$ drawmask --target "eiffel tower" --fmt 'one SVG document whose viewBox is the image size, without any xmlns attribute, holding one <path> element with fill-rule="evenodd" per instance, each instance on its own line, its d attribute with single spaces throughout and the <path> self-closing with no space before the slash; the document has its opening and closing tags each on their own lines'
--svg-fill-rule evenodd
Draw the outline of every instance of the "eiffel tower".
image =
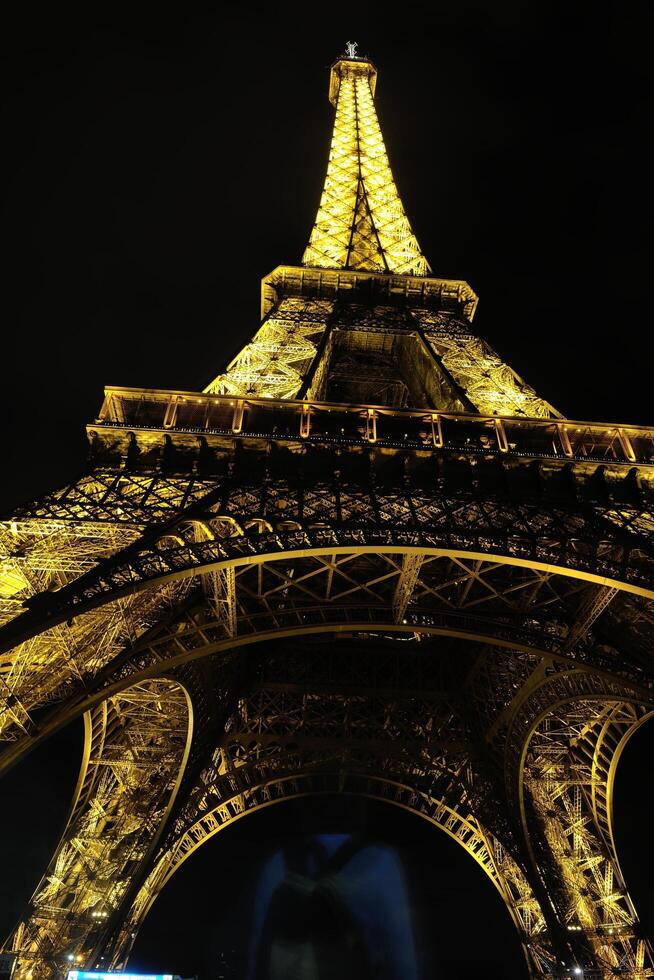
<svg viewBox="0 0 654 980">
<path fill-rule="evenodd" d="M 420 249 L 393 180 L 375 109 L 376 68 L 352 46 L 331 68 L 329 89 L 335 120 L 324 191 L 301 266 L 278 266 L 261 282 L 261 324 L 250 342 L 203 392 L 108 387 L 98 416 L 88 427 L 90 457 L 84 475 L 11 514 L 0 526 L 0 771 L 5 772 L 65 724 L 84 716 L 84 758 L 66 830 L 21 920 L 4 947 L 17 953 L 17 980 L 52 980 L 71 968 L 124 969 L 138 930 L 154 901 L 186 858 L 239 818 L 304 794 L 361 794 L 410 811 L 445 832 L 475 860 L 498 889 L 524 949 L 527 976 L 535 977 L 654 978 L 654 960 L 620 871 L 612 829 L 613 778 L 626 741 L 654 713 L 652 487 L 654 428 L 569 421 L 519 377 L 472 329 L 477 297 L 467 282 L 435 277 Z"/>
</svg>

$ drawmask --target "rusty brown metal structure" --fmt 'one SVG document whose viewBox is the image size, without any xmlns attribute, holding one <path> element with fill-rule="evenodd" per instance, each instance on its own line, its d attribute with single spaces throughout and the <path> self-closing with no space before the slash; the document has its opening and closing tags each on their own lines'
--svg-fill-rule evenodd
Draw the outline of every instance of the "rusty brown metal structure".
<svg viewBox="0 0 654 980">
<path fill-rule="evenodd" d="M 302 266 L 276 268 L 262 283 L 262 322 L 250 343 L 203 392 L 110 388 L 89 430 L 90 462 L 82 477 L 9 515 L 0 529 L 0 773 L 72 719 L 84 715 L 87 732 L 83 763 L 67 829 L 24 916 L 5 946 L 17 953 L 19 980 L 54 980 L 75 965 L 123 967 L 144 917 L 179 865 L 204 842 L 242 817 L 301 794 L 335 792 L 369 795 L 414 812 L 455 839 L 492 879 L 516 927 L 530 977 L 653 977 L 654 962 L 620 869 L 612 828 L 613 779 L 625 743 L 654 710 L 654 561 L 653 518 L 654 429 L 566 420 L 473 332 L 476 295 L 467 283 L 433 276 L 401 206 L 374 109 L 376 69 L 351 52 L 333 65 L 329 88 L 336 115 L 325 189 Z"/>
</svg>

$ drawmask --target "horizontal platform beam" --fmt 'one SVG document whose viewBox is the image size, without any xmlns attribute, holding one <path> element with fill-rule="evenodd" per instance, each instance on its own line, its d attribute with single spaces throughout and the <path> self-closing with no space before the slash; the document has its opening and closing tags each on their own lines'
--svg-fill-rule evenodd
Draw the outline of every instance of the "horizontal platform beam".
<svg viewBox="0 0 654 980">
<path fill-rule="evenodd" d="M 446 451 L 469 456 L 479 455 L 601 464 L 646 467 L 654 466 L 654 427 L 567 420 L 491 416 L 365 405 L 257 398 L 247 399 L 168 390 L 108 387 L 98 420 L 88 426 L 89 437 L 102 443 L 120 440 L 118 433 L 135 433 L 146 443 L 167 434 L 176 442 L 201 437 L 224 444 L 226 449 L 236 439 L 262 440 L 311 445 L 366 446 L 422 452 Z"/>
<path fill-rule="evenodd" d="M 273 306 L 285 297 L 300 297 L 318 299 L 336 299 L 391 304 L 399 301 L 404 305 L 455 312 L 472 320 L 478 303 L 477 295 L 467 282 L 437 277 L 417 276 L 345 269 L 314 268 L 307 266 L 278 266 L 262 279 L 261 290 L 261 314 L 263 318 Z"/>
</svg>

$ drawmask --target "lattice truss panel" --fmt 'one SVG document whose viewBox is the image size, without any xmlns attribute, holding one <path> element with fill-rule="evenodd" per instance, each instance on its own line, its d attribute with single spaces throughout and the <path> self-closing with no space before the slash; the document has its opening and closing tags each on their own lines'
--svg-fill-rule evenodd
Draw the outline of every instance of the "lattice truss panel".
<svg viewBox="0 0 654 980">
<path fill-rule="evenodd" d="M 18 953 L 17 980 L 48 980 L 64 975 L 73 962 L 78 966 L 91 960 L 115 916 L 136 873 L 152 849 L 174 795 L 188 749 L 191 722 L 187 697 L 179 685 L 169 680 L 152 680 L 135 685 L 106 701 L 87 716 L 85 754 L 72 813 L 54 858 L 31 899 L 29 916 L 21 922 L 7 947 Z"/>
<path fill-rule="evenodd" d="M 372 65 L 365 62 L 340 61 L 333 70 L 339 78 L 335 121 L 326 179 L 315 225 L 303 257 L 303 265 L 419 275 L 425 275 L 429 270 L 405 213 L 393 179 L 376 113 L 371 86 Z"/>
<path fill-rule="evenodd" d="M 549 565 L 560 560 L 562 534 L 575 538 L 575 551 L 562 550 L 569 564 L 576 557 L 581 569 L 619 575 L 623 570 L 613 568 L 615 545 L 599 536 L 599 542 L 583 543 L 584 526 L 563 512 L 528 513 L 510 506 L 413 495 L 410 502 L 404 494 L 372 498 L 353 488 L 341 488 L 338 506 L 361 522 L 360 529 L 340 533 L 322 527 L 325 511 L 333 513 L 333 490 L 327 487 L 302 496 L 301 514 L 315 532 L 297 531 L 298 501 L 291 488 L 268 483 L 263 506 L 260 487 L 250 495 L 241 487 L 232 505 L 220 489 L 221 504 L 208 507 L 197 520 L 186 519 L 110 568 L 101 563 L 97 571 L 92 570 L 55 618 L 34 619 L 27 638 L 3 655 L 3 739 L 22 738 L 33 729 L 31 711 L 45 704 L 108 683 L 115 670 L 141 648 L 153 663 L 165 658 L 166 637 L 140 639 L 194 589 L 193 576 L 201 575 L 212 613 L 211 642 L 222 645 L 235 636 L 244 637 L 276 629 L 296 630 L 368 623 L 406 625 L 417 632 L 458 630 L 473 638 L 540 650 L 612 672 L 619 656 L 623 675 L 640 685 L 649 685 L 648 649 L 652 634 L 651 610 L 646 600 L 630 598 L 608 607 L 620 611 L 622 626 L 619 637 L 611 630 L 600 644 L 585 642 L 586 623 L 571 641 L 570 628 L 579 615 L 594 617 L 592 609 L 581 615 L 578 605 L 596 589 L 581 579 L 510 562 L 429 554 L 429 549 L 455 544 L 474 550 L 486 548 L 500 527 L 510 532 L 512 542 L 534 533 L 546 546 L 538 556 Z M 382 533 L 367 521 L 382 520 L 382 529 L 408 525 L 424 508 L 431 526 L 446 526 L 448 536 Z M 515 553 L 518 559 L 532 554 L 498 539 L 498 549 Z M 387 548 L 396 540 L 406 553 L 378 552 L 380 542 Z M 173 643 L 183 657 L 184 632 Z M 188 641 L 197 645 L 196 626 L 191 627 Z M 31 611 L 4 627 L 16 627 Z"/>
<path fill-rule="evenodd" d="M 183 503 L 190 503 L 207 490 L 200 480 L 194 488 L 186 478 L 179 483 L 171 479 L 101 470 L 27 508 L 14 519 L 0 523 L 0 625 L 8 623 L 23 611 L 27 602 L 62 588 L 141 537 L 144 520 L 156 520 L 177 512 Z M 192 583 L 179 581 L 129 596 L 48 629 L 0 656 L 0 741 L 13 739 L 34 731 L 34 712 L 48 704 L 73 695 L 134 640 L 165 615 L 188 593 Z M 163 536 L 159 545 L 171 543 Z"/>
<path fill-rule="evenodd" d="M 503 751 L 507 760 L 506 767 L 512 778 L 519 769 L 522 749 L 534 718 L 556 700 L 574 698 L 582 690 L 588 693 L 592 675 L 583 670 L 571 670 L 571 663 L 591 665 L 606 670 L 606 675 L 596 677 L 597 688 L 593 694 L 624 693 L 620 679 L 610 682 L 607 678 L 621 654 L 611 643 L 613 630 L 609 628 L 607 637 L 607 617 L 603 615 L 612 602 L 623 610 L 622 645 L 631 633 L 630 623 L 638 619 L 638 613 L 631 609 L 634 599 L 614 588 L 584 583 L 578 590 L 570 586 L 566 596 L 561 593 L 555 577 L 550 583 L 553 593 L 563 600 L 562 606 L 550 596 L 544 600 L 549 607 L 548 616 L 538 615 L 538 603 L 531 604 L 537 593 L 531 595 L 522 610 L 526 623 L 538 616 L 540 634 L 558 637 L 556 648 L 562 658 L 522 651 L 520 657 L 499 657 L 496 649 L 489 645 L 477 660 L 469 678 L 469 688 L 474 702 L 477 734 L 500 751 L 499 767 Z M 646 650 L 652 635 L 648 641 L 641 636 L 631 649 Z M 516 798 L 518 786 L 509 786 L 509 798 Z M 549 580 L 549 573 L 541 573 L 543 582 Z"/>
<path fill-rule="evenodd" d="M 246 643 L 262 637 L 349 627 L 400 628 L 408 632 L 465 636 L 476 643 L 498 642 L 510 649 L 539 651 L 532 655 L 552 654 L 611 671 L 617 655 L 614 646 L 580 643 L 570 650 L 568 640 L 579 602 L 596 588 L 574 578 L 497 562 L 410 554 L 329 554 L 267 560 L 205 573 L 201 580 L 208 601 L 197 603 L 167 619 L 160 607 L 149 632 L 145 631 L 146 616 L 139 626 L 140 631 L 123 652 L 117 636 L 114 646 L 90 647 L 89 654 L 115 658 L 98 671 L 92 658 L 82 671 L 63 688 L 59 664 L 54 658 L 25 676 L 22 703 L 31 704 L 49 681 L 53 700 L 74 692 L 85 697 L 111 683 L 122 682 L 157 664 L 162 671 L 207 652 L 227 650 L 234 638 Z M 194 587 L 190 578 L 169 583 L 162 592 L 137 593 L 132 602 L 143 596 L 171 610 Z M 16 704 L 8 700 L 5 739 L 29 740 L 16 717 Z M 96 616 L 98 629 L 104 630 L 123 609 L 120 600 L 103 607 L 103 618 L 95 611 L 87 615 Z M 627 662 L 634 682 L 647 683 L 638 655 Z M 48 650 L 49 636 L 46 632 L 33 641 Z M 496 679 L 487 685 L 490 691 L 500 692 Z M 188 534 L 208 533 L 192 525 Z M 221 531 L 214 526 L 216 541 Z M 489 679 L 481 673 L 483 685 Z"/>
<path fill-rule="evenodd" d="M 254 338 L 229 365 L 224 373 L 220 375 L 205 389 L 205 393 L 243 397 L 292 398 L 296 396 L 314 359 L 333 306 L 332 301 L 284 298 L 264 321 Z"/>
<path fill-rule="evenodd" d="M 224 582 L 217 588 L 206 575 L 204 614 L 192 610 L 155 631 L 145 646 L 137 642 L 131 649 L 132 658 L 122 659 L 119 676 L 125 679 L 144 667 L 164 670 L 217 648 L 227 649 L 234 634 L 226 635 L 226 622 L 234 622 L 237 637 L 269 629 L 271 637 L 281 635 L 289 626 L 299 632 L 335 624 L 334 615 L 344 623 L 360 624 L 365 615 L 372 626 L 402 624 L 409 615 L 413 628 L 426 633 L 447 623 L 457 636 L 467 627 L 472 638 L 490 632 L 495 621 L 502 641 L 511 638 L 517 649 L 526 634 L 512 631 L 512 623 L 531 633 L 532 640 L 552 638 L 560 652 L 578 651 L 584 633 L 607 608 L 606 596 L 597 596 L 597 586 L 543 571 L 489 561 L 409 554 L 333 554 L 295 558 L 287 557 L 234 569 L 234 596 L 231 617 L 224 616 Z M 414 716 L 402 714 L 395 697 L 391 708 L 382 698 L 374 704 L 352 691 L 354 679 L 347 676 L 348 700 L 311 698 L 315 714 L 282 693 L 264 693 L 271 703 L 253 702 L 253 726 L 258 732 L 260 714 L 266 714 L 266 730 L 257 741 L 257 759 L 297 741 L 298 729 L 315 719 L 314 735 L 328 755 L 319 757 L 324 762 L 343 749 L 342 732 L 347 717 L 348 759 L 351 766 L 363 765 L 371 752 L 369 721 L 392 735 L 394 749 L 383 748 L 391 769 L 398 765 L 403 772 L 425 773 L 425 757 L 431 769 L 426 808 L 432 813 L 452 783 L 462 782 L 456 766 L 466 739 L 465 731 L 455 726 L 449 702 L 439 724 L 447 727 L 447 752 L 437 739 L 435 717 L 424 707 Z M 514 669 L 508 656 L 498 658 L 487 693 L 503 691 L 502 697 L 496 696 L 495 714 L 506 707 L 534 669 L 535 655 L 527 653 L 522 671 Z M 532 954 L 547 962 L 547 949 L 538 953 L 542 921 L 534 910 L 533 897 L 526 897 L 520 889 L 520 929 L 530 929 Z M 189 539 L 204 539 L 209 531 L 220 541 L 220 528 L 193 522 L 188 525 Z M 418 737 L 431 739 L 430 755 L 415 754 L 412 740 Z M 520 874 L 494 842 L 491 850 L 519 880 Z M 253 807 L 268 799 L 264 783 L 252 795 Z M 239 715 L 239 733 L 251 735 L 247 713 Z M 238 812 L 238 799 L 225 810 L 231 820 Z M 463 837 L 479 825 L 466 817 Z M 410 693 L 414 707 L 420 684 Z M 357 731 L 364 737 L 357 751 Z M 394 685 L 400 683 L 397 671 L 392 675 Z M 505 882 L 501 892 L 514 893 Z M 238 752 L 232 758 L 234 766 L 239 765 Z M 412 737 L 400 739 L 400 729 Z M 380 771 L 380 757 L 376 757 L 376 770 Z M 246 739 L 247 755 L 253 747 Z M 342 668 L 334 673 L 343 678 Z"/>
<path fill-rule="evenodd" d="M 612 830 L 612 801 L 613 779 L 622 746 L 646 715 L 647 708 L 614 701 L 580 701 L 565 704 L 549 712 L 536 728 L 530 742 L 523 775 L 524 791 L 543 831 L 558 882 L 559 906 L 563 921 L 572 935 L 579 933 L 592 957 L 591 966 L 606 980 L 620 974 L 638 980 L 654 976 L 654 959 L 651 946 L 644 937 L 619 867 Z"/>
<path fill-rule="evenodd" d="M 118 526 L 112 523 L 78 523 L 50 520 L 15 520 L 0 524 L 0 625 L 12 619 L 22 608 L 25 599 L 39 593 L 60 588 L 94 566 L 100 557 L 107 557 L 138 538 L 138 529 Z"/>
<path fill-rule="evenodd" d="M 369 547 L 373 553 L 382 542 L 385 548 L 438 549 L 491 552 L 506 556 L 502 561 L 527 560 L 576 568 L 585 572 L 647 585 L 651 559 L 638 536 L 629 534 L 630 515 L 624 511 L 623 536 L 613 539 L 599 513 L 596 527 L 568 510 L 490 501 L 483 503 L 458 498 L 438 497 L 422 491 L 371 492 L 349 485 L 316 487 L 308 494 L 280 480 L 255 489 L 240 488 L 221 502 L 221 514 L 209 515 L 213 520 L 228 519 L 234 521 L 234 534 L 198 542 L 177 532 L 163 548 L 159 542 L 145 544 L 113 565 L 99 568 L 65 594 L 58 615 L 73 614 L 104 594 L 109 599 L 123 590 L 174 575 L 182 576 L 200 572 L 207 564 L 246 564 L 251 559 L 284 551 L 325 551 Z M 336 507 L 349 521 L 334 520 Z"/>
<path fill-rule="evenodd" d="M 313 396 L 326 401 L 345 402 L 353 401 L 360 404 L 386 404 L 401 407 L 406 404 L 411 379 L 403 376 L 407 365 L 399 363 L 398 350 L 401 346 L 400 336 L 407 326 L 407 318 L 404 311 L 382 306 L 369 307 L 350 303 L 338 306 L 335 311 L 329 345 L 323 355 L 324 369 L 321 373 L 325 383 L 323 388 L 312 385 Z"/>
<path fill-rule="evenodd" d="M 96 610 L 81 614 L 68 625 L 55 626 L 12 649 L 0 659 L 0 743 L 34 736 L 39 728 L 35 718 L 41 708 L 66 699 L 72 699 L 101 677 L 103 668 L 110 664 L 115 668 L 115 660 L 146 631 L 168 615 L 187 594 L 192 585 L 190 580 L 171 583 L 119 599 Z"/>
<path fill-rule="evenodd" d="M 490 641 L 521 652 L 519 660 L 510 654 L 499 660 L 494 646 L 475 668 L 478 679 L 475 696 L 486 708 L 484 733 L 494 723 L 499 732 L 507 719 L 497 720 L 498 711 L 507 709 L 517 691 L 524 693 L 561 662 L 570 661 L 612 671 L 619 653 L 605 635 L 599 643 L 596 634 L 580 637 L 583 609 L 596 596 L 597 586 L 549 572 L 496 562 L 439 556 L 355 553 L 311 556 L 295 560 L 269 561 L 235 570 L 236 634 L 242 638 L 264 631 L 309 629 L 350 624 L 402 627 L 420 634 L 463 636 L 481 645 Z M 644 686 L 650 681 L 640 668 L 651 635 L 641 648 L 634 646 L 630 656 L 623 654 L 621 674 Z M 185 631 L 179 628 L 175 635 L 176 649 L 195 642 L 192 627 L 187 639 Z M 152 638 L 152 656 L 165 657 L 166 637 Z"/>
<path fill-rule="evenodd" d="M 426 668 L 423 656 L 398 657 L 397 653 L 341 653 L 322 649 L 271 660 L 256 691 L 243 700 L 228 723 L 226 736 L 190 792 L 116 938 L 106 951 L 114 966 L 123 966 L 136 933 L 151 905 L 182 862 L 210 838 L 242 815 L 304 792 L 331 791 L 361 793 L 393 802 L 425 817 L 456 840 L 478 862 L 497 887 L 518 929 L 535 976 L 548 975 L 553 959 L 542 913 L 522 870 L 507 848 L 470 812 L 475 798 L 474 777 L 466 753 L 464 727 L 446 693 L 430 690 L 437 657 Z"/>
<path fill-rule="evenodd" d="M 419 632 L 434 629 L 464 631 L 472 636 L 496 635 L 517 646 L 542 643 L 545 649 L 562 651 L 576 603 L 588 586 L 578 580 L 546 572 L 488 561 L 415 554 L 341 554 L 337 553 L 266 562 L 236 569 L 237 632 L 243 637 L 263 627 L 338 622 L 337 615 L 345 622 L 409 625 Z"/>
<path fill-rule="evenodd" d="M 250 344 L 239 353 L 226 370 L 205 389 L 206 393 L 239 397 L 297 398 L 312 371 L 311 391 L 324 397 L 324 380 L 328 377 L 332 386 L 340 375 L 349 375 L 347 396 L 331 400 L 354 400 L 362 403 L 403 405 L 406 399 L 401 396 L 387 398 L 384 385 L 399 385 L 413 393 L 413 404 L 439 408 L 457 406 L 499 416 L 552 417 L 560 414 L 513 371 L 485 342 L 473 333 L 470 322 L 444 314 L 415 308 L 410 317 L 403 311 L 385 307 L 370 308 L 354 304 L 336 305 L 332 301 L 284 298 L 268 316 Z M 414 362 L 404 353 L 398 358 L 404 334 L 409 339 L 417 325 L 438 363 Z M 339 339 L 338 347 L 333 344 L 334 335 L 329 334 L 330 342 L 318 353 L 321 338 L 331 328 L 349 333 Z M 441 385 L 443 404 L 433 404 L 433 393 Z M 415 373 L 423 375 L 418 385 Z M 459 403 L 461 393 L 468 402 Z"/>
<path fill-rule="evenodd" d="M 538 396 L 532 387 L 522 380 L 490 347 L 487 343 L 474 334 L 468 321 L 452 317 L 444 313 L 416 309 L 411 312 L 421 326 L 432 350 L 478 411 L 494 415 L 540 417 L 560 416 L 558 412 L 546 401 Z"/>
<path fill-rule="evenodd" d="M 183 509 L 191 507 L 216 488 L 216 479 L 203 479 L 195 474 L 185 475 L 169 474 L 153 468 L 141 471 L 124 468 L 98 467 L 90 474 L 61 489 L 55 490 L 36 501 L 22 507 L 16 512 L 14 520 L 0 523 L 4 543 L 3 569 L 7 554 L 10 561 L 21 557 L 15 551 L 10 535 L 14 535 L 13 524 L 30 521 L 96 522 L 105 526 L 105 530 L 96 530 L 97 535 L 116 535 L 125 546 L 147 525 L 167 521 L 178 516 Z M 73 523 L 62 530 L 74 541 L 77 531 Z M 92 532 L 87 529 L 80 532 L 81 537 Z M 117 525 L 119 529 L 111 530 L 109 525 Z M 109 553 L 100 551 L 100 555 L 104 557 Z M 31 532 L 35 535 L 39 532 L 35 529 Z"/>
</svg>

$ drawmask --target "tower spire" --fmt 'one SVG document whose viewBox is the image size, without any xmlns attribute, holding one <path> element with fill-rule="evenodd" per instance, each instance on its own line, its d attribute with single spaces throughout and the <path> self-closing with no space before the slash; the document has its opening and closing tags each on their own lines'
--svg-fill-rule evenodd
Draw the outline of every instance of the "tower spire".
<svg viewBox="0 0 654 980">
<path fill-rule="evenodd" d="M 400 274 L 425 275 L 431 270 L 420 249 L 401 202 L 390 167 L 374 104 L 377 71 L 369 59 L 356 57 L 356 45 L 348 41 L 347 55 L 338 59 L 331 69 L 329 97 L 336 110 L 327 174 L 315 224 L 303 257 L 303 265 Z"/>
</svg>

